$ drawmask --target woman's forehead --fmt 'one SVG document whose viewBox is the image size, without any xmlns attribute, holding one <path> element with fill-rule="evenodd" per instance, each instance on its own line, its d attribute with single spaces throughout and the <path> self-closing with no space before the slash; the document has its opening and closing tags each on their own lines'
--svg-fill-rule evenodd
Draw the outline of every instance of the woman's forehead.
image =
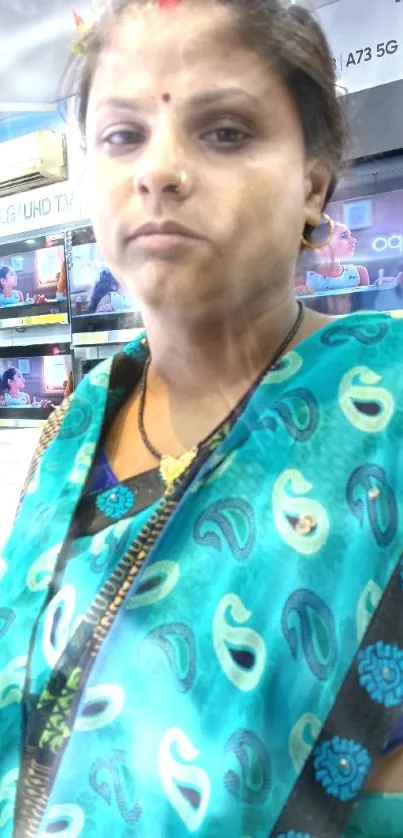
<svg viewBox="0 0 403 838">
<path fill-rule="evenodd" d="M 126 95 L 133 91 L 139 95 L 150 92 L 150 87 L 175 85 L 177 94 L 186 85 L 210 87 L 212 79 L 217 84 L 228 84 L 230 81 L 259 88 L 268 84 L 270 75 L 261 57 L 242 43 L 236 16 L 227 6 L 216 3 L 189 3 L 185 0 L 176 8 L 168 12 L 154 4 L 144 7 L 135 5 L 128 10 L 114 28 L 108 43 L 101 54 L 93 81 L 92 97 L 110 89 Z"/>
</svg>

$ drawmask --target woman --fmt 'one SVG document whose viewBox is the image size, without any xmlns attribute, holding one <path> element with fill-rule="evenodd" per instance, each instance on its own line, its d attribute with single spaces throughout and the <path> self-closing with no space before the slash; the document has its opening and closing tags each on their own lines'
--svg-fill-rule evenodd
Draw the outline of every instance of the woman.
<svg viewBox="0 0 403 838">
<path fill-rule="evenodd" d="M 402 597 L 399 560 L 402 524 L 400 323 L 381 314 L 330 321 L 294 301 L 293 278 L 301 242 L 319 222 L 343 155 L 342 118 L 328 46 L 315 22 L 305 10 L 272 0 L 224 1 L 127 3 L 91 33 L 81 63 L 79 116 L 86 140 L 93 225 L 103 254 L 119 282 L 141 302 L 146 332 L 115 358 L 92 370 L 49 421 L 30 472 L 14 531 L 3 557 L 0 740 L 3 835 L 45 835 L 234 838 L 397 835 L 401 822 L 401 652 L 397 641 Z"/>
<path fill-rule="evenodd" d="M 26 393 L 20 391 L 25 388 L 25 380 L 20 371 L 16 368 L 12 367 L 5 371 L 2 377 L 0 388 L 4 394 L 5 406 L 8 407 L 23 407 L 31 404 L 30 396 Z"/>
<path fill-rule="evenodd" d="M 22 292 L 16 289 L 17 281 L 17 276 L 14 270 L 9 267 L 5 266 L 0 268 L 0 307 L 15 305 L 24 301 Z"/>
<path fill-rule="evenodd" d="M 354 255 L 357 241 L 353 236 L 350 229 L 344 224 L 336 223 L 329 244 L 317 250 L 317 263 L 314 270 L 307 271 L 306 284 L 309 292 L 331 291 L 369 285 L 369 274 L 365 267 L 347 263 Z"/>
<path fill-rule="evenodd" d="M 120 292 L 119 284 L 108 270 L 101 270 L 100 277 L 94 288 L 90 307 L 90 311 L 96 313 L 102 313 L 121 312 L 132 306 L 124 297 Z"/>
</svg>

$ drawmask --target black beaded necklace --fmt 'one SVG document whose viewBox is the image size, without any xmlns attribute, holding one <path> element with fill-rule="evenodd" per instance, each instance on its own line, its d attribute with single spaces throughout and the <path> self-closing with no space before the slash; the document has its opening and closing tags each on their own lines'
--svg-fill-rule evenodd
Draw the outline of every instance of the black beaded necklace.
<svg viewBox="0 0 403 838">
<path fill-rule="evenodd" d="M 163 454 L 156 449 L 149 439 L 145 429 L 144 420 L 148 373 L 151 361 L 150 354 L 145 363 L 140 383 L 140 399 L 138 417 L 138 427 L 144 446 L 160 464 L 160 473 L 168 492 L 172 489 L 173 485 L 195 459 L 202 445 L 206 443 L 212 434 L 196 446 L 177 457 Z M 292 327 L 271 358 L 263 373 L 258 380 L 275 366 L 299 330 L 304 317 L 305 309 L 299 300 L 298 305 L 298 315 Z M 236 406 L 222 423 L 220 427 L 228 423 L 238 406 Z M 217 428 L 213 433 L 217 434 Z M 256 382 L 252 387 L 256 387 Z"/>
</svg>

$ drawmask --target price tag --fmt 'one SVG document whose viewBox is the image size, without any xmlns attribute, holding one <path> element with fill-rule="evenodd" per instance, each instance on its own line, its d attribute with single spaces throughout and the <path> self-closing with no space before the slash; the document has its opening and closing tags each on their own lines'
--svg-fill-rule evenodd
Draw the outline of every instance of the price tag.
<svg viewBox="0 0 403 838">
<path fill-rule="evenodd" d="M 106 343 L 108 342 L 108 332 L 90 332 L 88 333 L 83 333 L 73 334 L 73 345 L 77 346 L 94 345 Z"/>
<path fill-rule="evenodd" d="M 59 323 L 60 324 L 68 324 L 68 317 L 66 312 L 62 314 L 47 314 L 27 317 L 11 318 L 0 321 L 0 328 L 15 328 L 28 327 L 34 325 L 46 325 Z"/>
<path fill-rule="evenodd" d="M 9 416 L 8 418 L 0 419 L 0 428 L 40 428 L 45 426 L 47 420 L 39 419 L 13 419 Z"/>
<path fill-rule="evenodd" d="M 68 322 L 68 318 L 66 313 L 63 314 L 53 314 L 41 315 L 34 319 L 35 324 L 36 323 L 51 324 L 60 323 L 60 324 Z M 33 317 L 28 319 L 33 320 Z"/>
<path fill-rule="evenodd" d="M 119 340 L 119 331 L 117 330 L 112 330 L 108 332 L 108 342 L 111 343 L 117 343 Z"/>
</svg>

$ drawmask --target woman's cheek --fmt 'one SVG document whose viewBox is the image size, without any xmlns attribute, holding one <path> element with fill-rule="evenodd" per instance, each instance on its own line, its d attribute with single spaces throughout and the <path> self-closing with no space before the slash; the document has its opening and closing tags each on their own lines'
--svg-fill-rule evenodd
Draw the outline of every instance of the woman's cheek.
<svg viewBox="0 0 403 838">
<path fill-rule="evenodd" d="M 89 195 L 92 204 L 105 200 L 106 194 L 113 190 L 114 174 L 114 168 L 113 161 L 110 161 L 107 155 L 97 152 L 89 152 L 87 162 L 85 180 Z"/>
</svg>

